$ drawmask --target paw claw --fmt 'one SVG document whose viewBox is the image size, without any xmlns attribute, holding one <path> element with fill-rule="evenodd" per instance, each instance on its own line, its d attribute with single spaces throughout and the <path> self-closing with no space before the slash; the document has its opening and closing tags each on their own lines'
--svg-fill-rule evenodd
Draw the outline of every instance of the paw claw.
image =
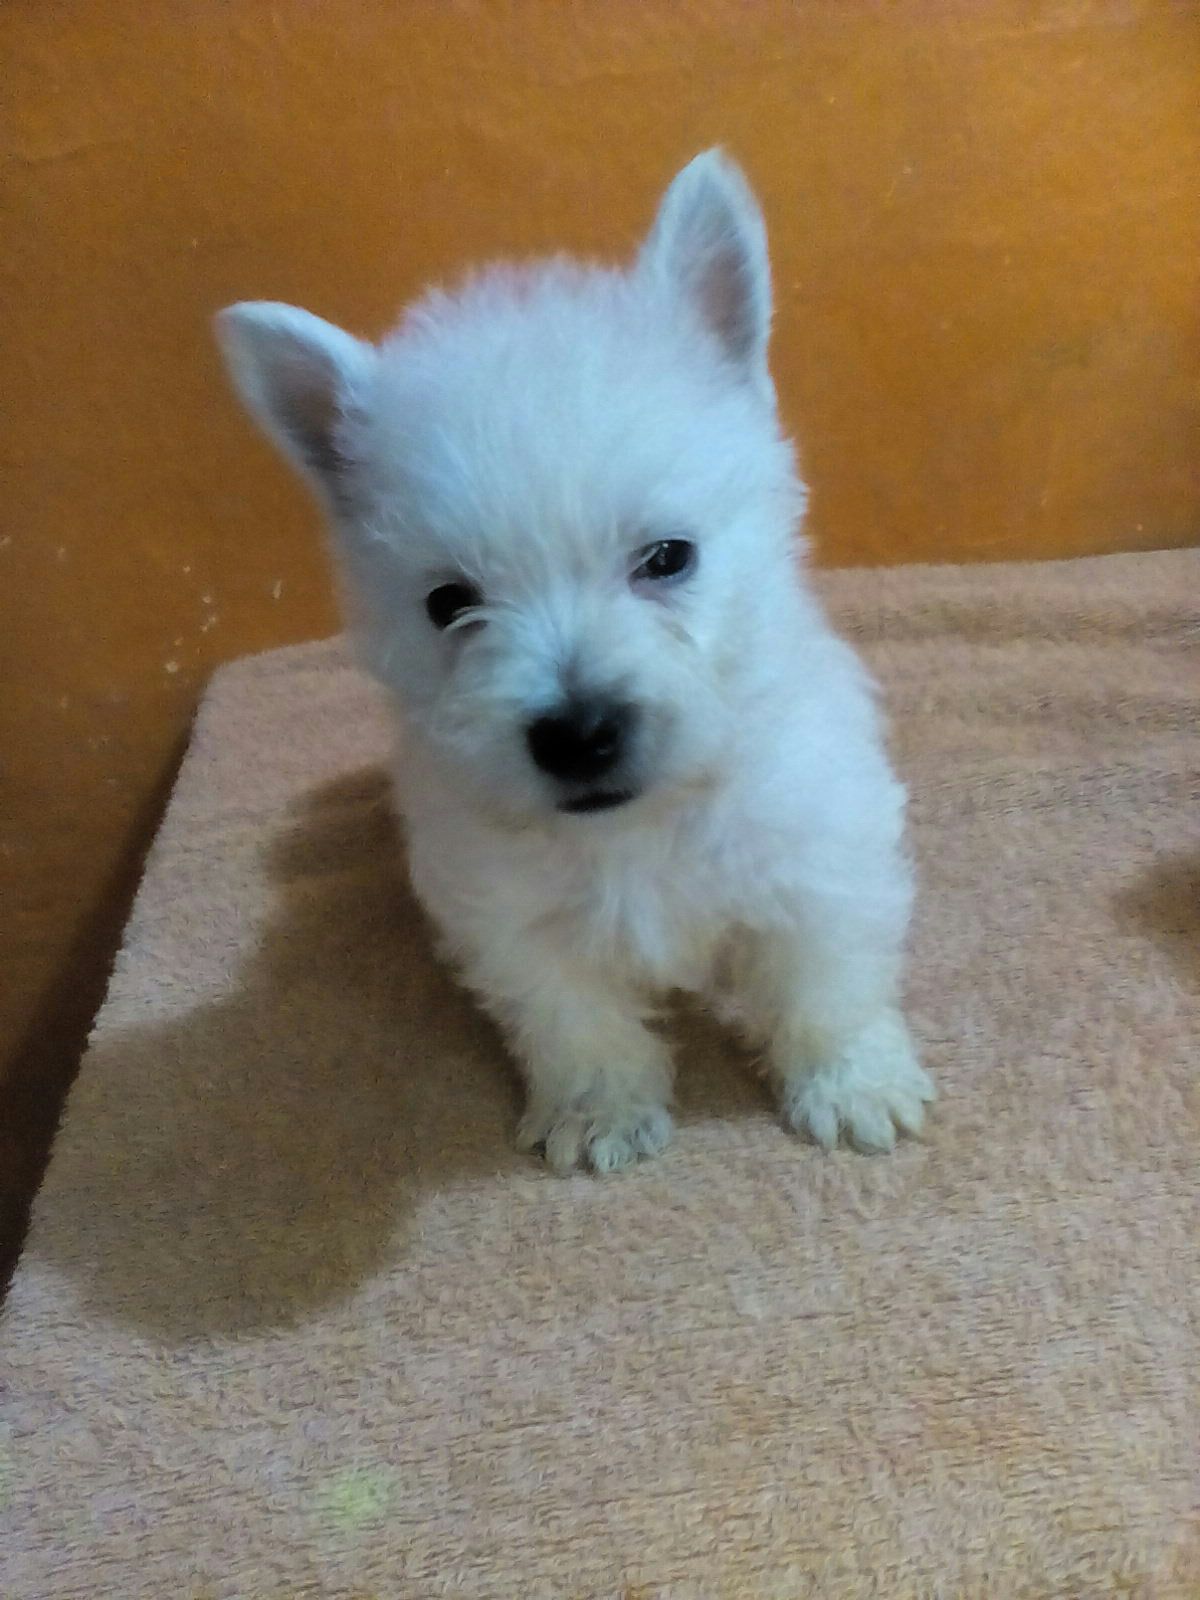
<svg viewBox="0 0 1200 1600">
<path fill-rule="evenodd" d="M 544 1141 L 545 1160 L 552 1170 L 561 1175 L 571 1172 L 579 1163 L 583 1140 L 583 1126 L 577 1118 L 569 1118 L 560 1122 L 550 1129 Z"/>
<path fill-rule="evenodd" d="M 892 1118 L 902 1133 L 915 1137 L 920 1135 L 924 1124 L 925 1112 L 925 1103 L 933 1097 L 931 1092 L 918 1097 L 912 1096 L 906 1098 L 898 1097 L 891 1109 Z"/>
<path fill-rule="evenodd" d="M 847 1131 L 849 1141 L 855 1149 L 867 1154 L 886 1153 L 894 1148 L 896 1140 L 896 1129 L 889 1115 L 872 1108 L 860 1110 L 858 1115 L 850 1121 Z"/>
<path fill-rule="evenodd" d="M 836 1146 L 839 1135 L 839 1120 L 836 1111 L 827 1105 L 814 1105 L 798 1115 L 789 1109 L 789 1119 L 795 1129 L 807 1131 L 816 1142 L 827 1150 L 831 1150 Z"/>
</svg>

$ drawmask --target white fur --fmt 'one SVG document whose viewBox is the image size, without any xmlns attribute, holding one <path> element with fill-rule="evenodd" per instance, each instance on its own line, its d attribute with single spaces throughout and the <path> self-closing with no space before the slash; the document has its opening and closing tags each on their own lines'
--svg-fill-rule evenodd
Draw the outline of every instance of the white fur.
<svg viewBox="0 0 1200 1600">
<path fill-rule="evenodd" d="M 666 1044 L 646 1024 L 656 998 L 676 987 L 734 1006 L 763 1043 L 786 1121 L 830 1147 L 841 1134 L 863 1148 L 889 1148 L 898 1129 L 916 1131 L 932 1092 L 896 1007 L 912 884 L 902 842 L 903 794 L 886 761 L 870 683 L 851 651 L 833 635 L 803 580 L 798 533 L 804 494 L 779 426 L 766 361 L 771 289 L 759 208 L 736 167 L 712 151 L 675 178 L 637 264 L 621 272 L 557 261 L 524 269 L 493 268 L 452 294 L 430 293 L 377 349 L 289 306 L 238 305 L 217 320 L 234 381 L 251 409 L 325 500 L 353 633 L 366 664 L 392 693 L 403 730 L 396 775 L 414 885 L 466 980 L 505 1029 L 529 1086 L 520 1142 L 543 1146 L 553 1167 L 613 1170 L 667 1143 L 672 1068 Z M 563 790 L 530 760 L 525 728 L 579 687 L 635 705 L 641 721 L 622 773 L 637 797 L 614 809 L 580 816 L 558 810 Z M 646 547 L 673 536 L 696 543 L 697 568 L 673 584 L 632 578 Z M 424 611 L 428 591 L 451 580 L 476 585 L 482 604 L 441 633 Z"/>
</svg>

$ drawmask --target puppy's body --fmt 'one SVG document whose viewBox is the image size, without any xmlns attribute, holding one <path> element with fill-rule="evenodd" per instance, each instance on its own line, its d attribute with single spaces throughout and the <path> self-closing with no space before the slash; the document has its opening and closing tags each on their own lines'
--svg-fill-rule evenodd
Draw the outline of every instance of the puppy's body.
<svg viewBox="0 0 1200 1600">
<path fill-rule="evenodd" d="M 873 1148 L 918 1125 L 930 1090 L 895 1007 L 912 888 L 902 848 L 903 795 L 886 763 L 869 684 L 851 651 L 833 636 L 802 580 L 796 534 L 804 497 L 778 426 L 766 361 L 770 290 L 761 218 L 737 170 L 711 154 L 691 164 L 671 187 L 640 260 L 628 273 L 555 264 L 488 273 L 454 296 L 430 295 L 378 351 L 290 307 L 244 306 L 223 314 L 222 337 L 236 380 L 251 407 L 324 494 L 352 627 L 366 664 L 393 694 L 403 729 L 396 774 L 414 884 L 467 981 L 504 1027 L 530 1087 L 521 1141 L 543 1145 L 553 1166 L 613 1169 L 666 1143 L 671 1069 L 664 1042 L 643 1021 L 663 990 L 688 988 L 730 1005 L 763 1043 L 787 1121 L 831 1145 L 840 1131 Z"/>
</svg>

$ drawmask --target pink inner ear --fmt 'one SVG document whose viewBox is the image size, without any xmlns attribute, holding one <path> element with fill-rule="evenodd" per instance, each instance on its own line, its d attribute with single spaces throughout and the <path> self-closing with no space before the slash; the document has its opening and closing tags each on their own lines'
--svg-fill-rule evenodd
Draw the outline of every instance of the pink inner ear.
<svg viewBox="0 0 1200 1600">
<path fill-rule="evenodd" d="M 335 444 L 335 430 L 341 413 L 336 391 L 336 377 L 327 364 L 308 352 L 297 351 L 288 355 L 283 366 L 279 400 L 288 429 L 298 444 L 307 462 L 316 469 L 325 473 L 334 473 L 343 465 Z"/>
<path fill-rule="evenodd" d="M 731 240 L 717 246 L 699 269 L 694 286 L 703 318 L 731 354 L 744 359 L 751 355 L 754 342 L 753 290 L 743 257 L 735 242 Z"/>
</svg>

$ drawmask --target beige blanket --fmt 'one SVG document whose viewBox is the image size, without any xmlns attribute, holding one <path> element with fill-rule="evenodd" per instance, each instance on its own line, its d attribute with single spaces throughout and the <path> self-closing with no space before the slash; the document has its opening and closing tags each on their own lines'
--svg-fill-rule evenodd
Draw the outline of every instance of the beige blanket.
<svg viewBox="0 0 1200 1600">
<path fill-rule="evenodd" d="M 911 973 L 911 1012 L 942 1091 L 927 1141 L 886 1158 L 823 1154 L 786 1136 L 735 1047 L 701 1019 L 682 1020 L 681 1127 L 666 1158 L 611 1180 L 554 1178 L 511 1148 L 517 1096 L 495 1036 L 429 955 L 425 930 L 401 886 L 381 769 L 387 731 L 372 693 L 329 643 L 284 650 L 224 669 L 208 696 L 60 1137 L 0 1336 L 0 1592 L 6 1600 L 566 1597 L 944 1600 L 1063 1596 L 1194 1600 L 1200 1593 L 1200 1205 L 1200 629 L 1200 551 L 1037 566 L 825 575 L 821 584 L 884 678 L 924 882 Z"/>
</svg>

